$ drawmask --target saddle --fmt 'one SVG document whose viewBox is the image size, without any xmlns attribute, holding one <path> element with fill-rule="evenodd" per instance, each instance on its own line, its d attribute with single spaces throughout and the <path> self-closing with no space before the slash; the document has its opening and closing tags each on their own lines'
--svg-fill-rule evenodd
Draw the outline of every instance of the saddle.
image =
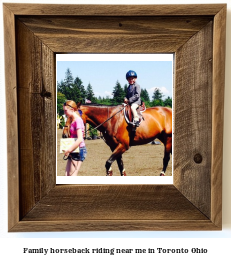
<svg viewBox="0 0 231 261">
<path fill-rule="evenodd" d="M 133 122 L 133 114 L 131 108 L 130 104 L 129 106 L 128 104 L 126 107 L 125 105 L 124 111 L 124 115 L 125 119 L 128 124 L 134 125 Z M 146 107 L 144 102 L 142 101 L 138 108 L 137 107 L 137 111 L 139 118 L 139 122 L 140 124 L 142 120 L 144 120 L 142 113 L 146 110 Z"/>
</svg>

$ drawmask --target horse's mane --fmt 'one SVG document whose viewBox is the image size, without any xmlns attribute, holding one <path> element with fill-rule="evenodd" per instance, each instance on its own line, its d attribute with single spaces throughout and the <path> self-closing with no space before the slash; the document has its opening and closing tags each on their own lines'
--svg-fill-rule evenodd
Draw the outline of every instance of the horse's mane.
<svg viewBox="0 0 231 261">
<path fill-rule="evenodd" d="M 80 104 L 82 105 L 92 107 L 90 106 L 95 107 L 103 107 L 101 108 L 115 107 L 119 106 L 122 104 L 116 105 L 108 105 L 102 104 L 92 103 L 88 104 L 90 103 L 86 104 Z"/>
</svg>

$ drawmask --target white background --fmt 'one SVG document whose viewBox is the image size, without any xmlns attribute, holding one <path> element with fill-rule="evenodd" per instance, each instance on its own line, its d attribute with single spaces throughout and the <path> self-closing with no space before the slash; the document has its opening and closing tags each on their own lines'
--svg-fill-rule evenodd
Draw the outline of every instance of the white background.
<svg viewBox="0 0 231 261">
<path fill-rule="evenodd" d="M 107 260 L 111 259 L 118 260 L 118 258 L 123 260 L 133 258 L 142 258 L 146 260 L 211 260 L 211 258 L 217 258 L 226 260 L 230 260 L 231 226 L 231 205 L 230 201 L 231 197 L 231 139 L 229 130 L 231 127 L 230 115 L 231 107 L 231 76 L 230 72 L 231 64 L 231 8 L 231 1 L 214 0 L 194 1 L 185 0 L 179 1 L 154 0 L 152 1 L 130 1 L 126 0 L 118 1 L 60 1 L 47 1 L 41 0 L 36 3 L 81 4 L 177 4 L 228 3 L 228 9 L 227 17 L 226 66 L 225 103 L 225 124 L 224 135 L 223 166 L 223 231 L 213 231 L 203 232 L 199 231 L 169 232 L 149 232 L 145 231 L 119 232 L 74 232 L 68 233 L 64 232 L 50 233 L 45 232 L 37 233 L 7 233 L 7 180 L 6 127 L 6 115 L 4 69 L 3 25 L 2 6 L 3 1 L 1 0 L 0 13 L 1 13 L 0 28 L 0 103 L 1 107 L 0 114 L 1 133 L 0 138 L 0 257 L 6 257 L 2 260 L 9 260 L 14 257 L 18 260 L 43 260 L 43 258 L 49 260 L 62 260 L 67 257 L 70 260 L 87 260 L 92 257 L 95 260 Z M 23 247 L 28 248 L 96 248 L 156 248 L 160 247 L 165 248 L 188 248 L 190 253 L 191 248 L 208 248 L 207 254 L 128 254 L 119 254 L 115 255 L 103 254 L 60 254 L 56 255 L 30 254 L 23 254 Z M 6 0 L 3 2 L 32 3 L 37 1 L 10 1 Z M 222 142 L 218 136 L 216 142 Z"/>
</svg>

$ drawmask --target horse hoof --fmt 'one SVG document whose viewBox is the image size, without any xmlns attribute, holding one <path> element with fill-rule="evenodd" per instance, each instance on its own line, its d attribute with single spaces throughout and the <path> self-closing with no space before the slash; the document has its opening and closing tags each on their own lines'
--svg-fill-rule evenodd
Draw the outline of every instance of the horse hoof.
<svg viewBox="0 0 231 261">
<path fill-rule="evenodd" d="M 121 174 L 121 176 L 127 176 L 125 171 L 124 170 Z"/>
<path fill-rule="evenodd" d="M 107 171 L 106 176 L 112 176 L 113 175 L 113 171 Z"/>
<path fill-rule="evenodd" d="M 160 176 L 165 176 L 165 174 L 166 173 L 162 172 L 161 171 Z"/>
</svg>

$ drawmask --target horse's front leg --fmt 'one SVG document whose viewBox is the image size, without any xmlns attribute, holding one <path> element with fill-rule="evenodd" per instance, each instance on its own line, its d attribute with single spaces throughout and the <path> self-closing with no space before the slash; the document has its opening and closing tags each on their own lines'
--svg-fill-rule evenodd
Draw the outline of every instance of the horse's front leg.
<svg viewBox="0 0 231 261">
<path fill-rule="evenodd" d="M 121 156 L 117 158 L 117 164 L 120 171 L 121 176 L 126 176 L 126 172 L 125 171 L 123 162 L 122 155 Z"/>
<path fill-rule="evenodd" d="M 112 157 L 110 157 L 106 162 L 105 166 L 106 170 L 106 176 L 112 176 L 113 174 L 113 172 L 111 166 L 113 162 L 114 161 Z"/>
<path fill-rule="evenodd" d="M 106 169 L 106 176 L 112 176 L 113 174 L 113 172 L 111 166 L 114 161 L 117 160 L 117 162 L 121 175 L 121 176 L 125 176 L 126 174 L 124 170 L 124 167 L 122 159 L 122 154 L 128 149 L 123 144 L 119 144 L 113 152 L 109 159 L 107 160 L 105 165 Z"/>
</svg>

